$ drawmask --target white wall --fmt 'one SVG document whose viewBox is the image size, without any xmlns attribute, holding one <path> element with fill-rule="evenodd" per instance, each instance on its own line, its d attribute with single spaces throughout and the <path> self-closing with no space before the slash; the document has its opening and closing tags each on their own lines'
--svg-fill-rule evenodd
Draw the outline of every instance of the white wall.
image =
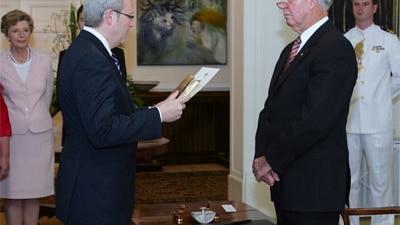
<svg viewBox="0 0 400 225">
<path fill-rule="evenodd" d="M 262 0 L 248 0 L 244 1 L 240 1 L 243 5 L 243 10 L 237 13 L 235 17 L 244 18 L 243 25 L 243 73 L 232 73 L 231 86 L 231 93 L 232 97 L 231 106 L 231 138 L 231 172 L 229 178 L 229 198 L 237 200 L 241 200 L 259 209 L 263 212 L 273 217 L 275 216 L 274 209 L 269 197 L 269 188 L 266 184 L 257 183 L 253 175 L 251 168 L 254 152 L 254 140 L 257 123 L 258 113 L 262 108 L 266 98 L 269 84 L 276 61 L 282 49 L 285 45 L 296 37 L 295 33 L 285 25 L 281 11 L 275 6 L 274 2 Z M 234 63 L 239 63 L 240 59 L 238 58 Z M 236 36 L 240 32 L 235 32 Z M 235 48 L 239 45 L 235 43 Z"/>
</svg>

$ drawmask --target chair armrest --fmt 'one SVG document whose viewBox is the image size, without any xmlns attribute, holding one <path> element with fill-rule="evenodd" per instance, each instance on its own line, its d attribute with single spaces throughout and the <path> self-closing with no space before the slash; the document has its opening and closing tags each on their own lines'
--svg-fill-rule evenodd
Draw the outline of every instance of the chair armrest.
<svg viewBox="0 0 400 225">
<path fill-rule="evenodd" d="M 354 215 L 370 215 L 389 214 L 400 214 L 400 206 L 394 206 L 390 207 L 385 207 L 365 208 L 347 208 L 340 212 L 344 223 L 344 225 L 350 225 L 349 216 Z"/>
<path fill-rule="evenodd" d="M 394 206 L 390 207 L 385 207 L 367 208 L 346 208 L 344 211 L 345 214 L 350 215 L 366 215 L 385 214 L 399 214 L 400 212 L 400 206 Z"/>
</svg>

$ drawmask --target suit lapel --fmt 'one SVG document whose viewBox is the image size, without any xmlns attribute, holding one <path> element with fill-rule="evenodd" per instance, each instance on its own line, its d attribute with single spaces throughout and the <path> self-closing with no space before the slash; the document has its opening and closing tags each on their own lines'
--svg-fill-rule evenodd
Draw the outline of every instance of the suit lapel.
<svg viewBox="0 0 400 225">
<path fill-rule="evenodd" d="M 28 82 L 35 82 L 35 81 L 37 78 L 37 72 L 39 71 L 43 71 L 43 67 L 42 63 L 43 63 L 43 59 L 35 50 L 31 49 L 31 63 L 28 74 L 27 81 Z M 35 73 L 34 73 L 31 71 L 35 71 Z M 42 62 L 41 64 L 38 62 Z"/>
<path fill-rule="evenodd" d="M 276 75 L 276 79 L 274 89 L 276 90 L 286 81 L 289 76 L 292 76 L 296 74 L 292 73 L 293 69 L 302 61 L 307 54 L 308 54 L 310 45 L 307 44 L 308 43 L 307 41 L 306 45 L 302 47 L 302 48 L 298 53 L 286 70 L 283 70 L 283 67 L 287 59 L 286 58 L 282 59 L 280 63 L 281 63 L 279 71 L 277 77 Z M 291 43 L 289 51 L 292 45 Z"/>
<path fill-rule="evenodd" d="M 108 60 L 114 69 L 115 74 L 121 82 L 124 82 L 124 80 L 120 74 L 120 73 L 114 63 L 114 61 L 105 47 L 99 39 L 89 32 L 82 30 L 80 34 L 81 35 L 85 38 L 90 39 L 90 40 Z"/>
<path fill-rule="evenodd" d="M 284 49 L 285 52 L 279 60 L 275 69 L 273 77 L 274 87 L 273 85 L 273 90 L 276 91 L 282 86 L 289 76 L 296 76 L 292 72 L 294 68 L 304 60 L 311 51 L 313 46 L 317 44 L 319 40 L 326 33 L 326 30 L 334 28 L 333 27 L 329 20 L 322 25 L 322 26 L 317 29 L 315 33 L 314 33 L 300 50 L 294 59 L 286 70 L 284 72 L 283 67 L 286 61 L 294 41 Z"/>
<path fill-rule="evenodd" d="M 24 85 L 24 83 L 18 74 L 16 68 L 15 68 L 13 63 L 9 57 L 8 55 L 8 51 L 6 51 L 2 54 L 4 54 L 4 62 L 6 62 L 3 67 L 4 71 L 4 74 L 9 74 L 12 76 L 7 76 L 6 80 L 7 79 L 9 79 L 13 80 L 18 83 L 22 85 Z"/>
<path fill-rule="evenodd" d="M 122 87 L 127 98 L 131 99 L 132 97 L 127 87 L 126 82 L 126 78 L 120 75 L 120 73 L 116 66 L 115 67 L 114 61 L 107 50 L 99 39 L 89 32 L 82 30 L 80 34 L 84 36 L 82 37 L 90 40 L 89 41 L 95 45 L 99 50 L 108 60 L 114 70 L 114 73 L 118 80 L 121 86 Z M 130 101 L 130 107 L 134 112 L 135 108 L 134 105 L 132 101 Z"/>
</svg>

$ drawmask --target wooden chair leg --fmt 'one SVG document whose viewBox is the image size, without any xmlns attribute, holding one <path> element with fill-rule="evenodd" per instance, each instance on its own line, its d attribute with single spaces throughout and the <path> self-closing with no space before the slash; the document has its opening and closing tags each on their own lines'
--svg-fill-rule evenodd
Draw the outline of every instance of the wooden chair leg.
<svg viewBox="0 0 400 225">
<path fill-rule="evenodd" d="M 350 225 L 349 215 L 347 213 L 346 208 L 345 210 L 341 211 L 341 216 L 343 220 L 344 225 Z"/>
</svg>

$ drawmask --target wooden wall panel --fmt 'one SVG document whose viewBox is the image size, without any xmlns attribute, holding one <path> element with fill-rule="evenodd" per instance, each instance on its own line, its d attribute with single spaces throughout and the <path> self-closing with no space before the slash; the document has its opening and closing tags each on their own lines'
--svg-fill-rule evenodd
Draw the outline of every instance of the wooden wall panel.
<svg viewBox="0 0 400 225">
<path fill-rule="evenodd" d="M 171 141 L 168 145 L 168 152 L 165 160 L 173 161 L 177 164 L 179 160 L 200 161 L 211 161 L 217 158 L 229 159 L 229 91 L 219 92 L 200 92 L 187 103 L 186 108 L 181 119 L 175 122 L 163 124 L 163 136 L 167 137 Z M 138 93 L 134 95 L 143 99 L 146 105 L 152 105 L 163 100 L 168 96 L 169 92 L 150 92 L 148 93 Z"/>
</svg>

